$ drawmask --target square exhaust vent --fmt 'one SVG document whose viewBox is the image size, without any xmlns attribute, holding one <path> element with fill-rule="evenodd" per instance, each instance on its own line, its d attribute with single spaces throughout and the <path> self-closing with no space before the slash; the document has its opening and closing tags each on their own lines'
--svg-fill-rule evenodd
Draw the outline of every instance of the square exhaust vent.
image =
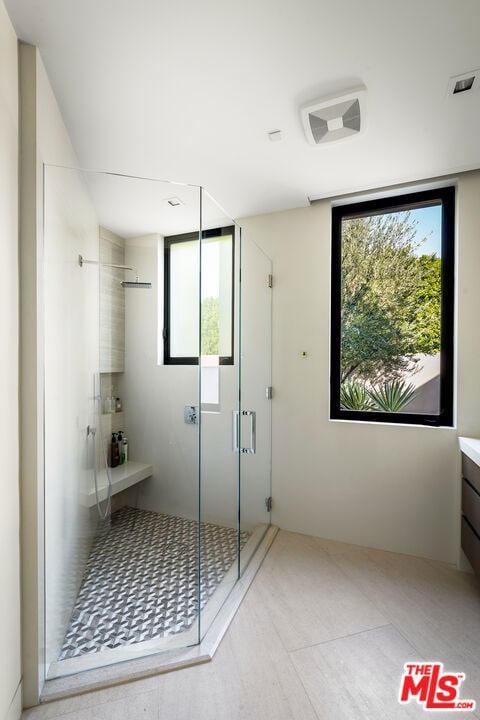
<svg viewBox="0 0 480 720">
<path fill-rule="evenodd" d="M 306 103 L 300 110 L 303 125 L 308 142 L 315 145 L 338 140 L 358 134 L 365 129 L 365 113 L 366 88 L 362 86 L 345 92 L 340 95 L 334 95 Z"/>
<path fill-rule="evenodd" d="M 469 94 L 469 91 L 477 91 L 480 86 L 480 69 L 475 69 L 463 74 L 454 76 L 449 79 L 447 89 L 447 97 L 457 97 L 461 94 Z"/>
</svg>

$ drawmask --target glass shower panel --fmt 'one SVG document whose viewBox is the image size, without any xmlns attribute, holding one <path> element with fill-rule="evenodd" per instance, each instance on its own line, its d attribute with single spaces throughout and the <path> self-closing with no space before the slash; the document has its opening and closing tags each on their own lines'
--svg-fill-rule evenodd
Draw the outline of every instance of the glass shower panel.
<svg viewBox="0 0 480 720">
<path fill-rule="evenodd" d="M 44 244 L 43 293 L 45 349 L 45 604 L 47 679 L 59 677 L 198 643 L 206 633 L 270 521 L 265 501 L 270 495 L 270 402 L 264 394 L 270 383 L 270 261 L 255 245 L 242 241 L 240 228 L 200 187 L 46 165 L 44 175 Z"/>
<path fill-rule="evenodd" d="M 238 410 L 239 386 L 238 368 L 239 292 L 239 229 L 206 192 L 202 191 L 201 276 L 200 309 L 201 340 L 200 355 L 200 463 L 199 467 L 201 496 L 200 513 L 200 602 L 201 606 L 200 639 L 204 636 L 238 578 L 238 483 L 239 461 L 232 447 L 232 411 Z"/>
<path fill-rule="evenodd" d="M 98 223 L 82 174 L 76 171 L 46 166 L 44 174 L 44 232 L 42 289 L 44 349 L 44 468 L 45 500 L 44 504 L 45 550 L 45 661 L 47 666 L 55 668 L 63 651 L 66 632 L 81 584 L 97 520 L 84 500 L 93 482 L 92 468 L 94 464 L 91 436 L 87 438 L 87 429 L 95 424 L 94 378 L 98 371 L 99 313 L 99 267 L 91 265 L 89 274 L 82 273 L 78 260 L 79 254 L 89 258 L 98 258 Z"/>
<path fill-rule="evenodd" d="M 253 241 L 242 235 L 241 294 L 241 406 L 238 419 L 240 458 L 240 539 L 243 533 L 249 533 L 249 542 L 241 551 L 240 568 L 242 572 L 263 536 L 270 522 L 271 496 L 271 447 L 272 383 L 271 379 L 272 353 L 272 289 L 273 281 L 271 260 Z"/>
<path fill-rule="evenodd" d="M 165 365 L 163 356 L 164 284 L 164 237 L 193 231 L 197 238 L 194 248 L 199 266 L 200 189 L 196 187 L 46 166 L 45 171 L 44 214 L 45 440 L 45 547 L 46 661 L 48 679 L 197 643 L 199 634 L 199 424 L 187 422 L 185 409 L 199 406 L 199 365 Z M 196 280 L 198 290 L 189 324 L 181 328 L 181 341 L 199 346 L 198 275 L 185 268 L 180 294 Z"/>
<path fill-rule="evenodd" d="M 190 364 L 165 364 L 164 347 L 165 305 L 170 309 L 170 333 L 178 339 L 178 347 L 198 348 L 198 294 L 200 191 L 198 187 L 135 181 L 136 193 L 142 192 L 141 219 L 125 238 L 125 265 L 135 268 L 134 275 L 152 283 L 152 289 L 125 288 L 125 370 L 118 380 L 117 389 L 122 400 L 130 459 L 152 466 L 149 477 L 129 489 L 129 502 L 138 539 L 136 549 L 141 559 L 135 603 L 141 607 L 135 625 L 147 647 L 154 642 L 156 651 L 176 648 L 197 643 L 199 618 L 198 593 L 198 536 L 199 502 L 198 463 L 199 425 L 190 422 L 186 410 L 199 404 L 199 368 Z M 196 237 L 187 260 L 165 267 L 165 237 L 192 232 Z M 145 221 L 147 209 L 151 214 L 147 225 Z"/>
</svg>

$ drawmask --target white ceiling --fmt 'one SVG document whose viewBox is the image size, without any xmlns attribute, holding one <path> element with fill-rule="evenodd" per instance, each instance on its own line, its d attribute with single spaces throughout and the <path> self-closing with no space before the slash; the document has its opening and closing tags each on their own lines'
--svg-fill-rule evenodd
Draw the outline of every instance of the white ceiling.
<svg viewBox="0 0 480 720">
<path fill-rule="evenodd" d="M 480 1 L 474 0 L 346 0 L 334 3 L 321 0 L 46 0 L 4 0 L 19 37 L 39 47 L 81 166 L 203 185 L 234 218 L 304 205 L 312 198 L 344 193 L 480 167 L 480 91 L 473 91 L 447 98 L 449 77 L 480 67 Z M 362 84 L 367 88 L 367 130 L 357 137 L 314 147 L 306 143 L 298 107 L 306 101 Z M 267 132 L 280 129 L 285 139 L 271 143 Z"/>
</svg>

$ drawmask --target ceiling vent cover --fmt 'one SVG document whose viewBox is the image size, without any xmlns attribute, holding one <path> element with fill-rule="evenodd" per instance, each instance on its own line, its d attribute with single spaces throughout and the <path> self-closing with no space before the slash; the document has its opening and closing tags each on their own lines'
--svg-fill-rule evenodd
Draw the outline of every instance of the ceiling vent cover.
<svg viewBox="0 0 480 720">
<path fill-rule="evenodd" d="M 447 91 L 447 96 L 456 97 L 465 93 L 466 95 L 471 94 L 467 91 L 477 91 L 480 86 L 480 69 L 476 69 L 465 73 L 454 76 L 449 79 Z"/>
<path fill-rule="evenodd" d="M 306 103 L 301 109 L 301 117 L 308 142 L 315 145 L 342 139 L 353 135 L 357 135 L 365 129 L 365 110 L 366 88 L 362 86 L 338 95 L 334 95 Z"/>
</svg>

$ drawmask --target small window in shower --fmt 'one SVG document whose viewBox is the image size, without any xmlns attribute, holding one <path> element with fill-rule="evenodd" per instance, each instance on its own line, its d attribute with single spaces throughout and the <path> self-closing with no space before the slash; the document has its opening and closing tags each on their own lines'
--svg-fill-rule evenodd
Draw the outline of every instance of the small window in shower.
<svg viewBox="0 0 480 720">
<path fill-rule="evenodd" d="M 165 364 L 198 364 L 200 356 L 202 365 L 215 366 L 233 364 L 233 288 L 234 266 L 234 227 L 226 227 L 202 232 L 200 247 L 199 232 L 166 237 L 164 243 L 164 326 L 163 335 Z"/>
<path fill-rule="evenodd" d="M 218 364 L 208 364 L 209 358 L 202 357 L 201 376 L 201 410 L 209 412 L 220 412 L 220 373 Z"/>
</svg>

